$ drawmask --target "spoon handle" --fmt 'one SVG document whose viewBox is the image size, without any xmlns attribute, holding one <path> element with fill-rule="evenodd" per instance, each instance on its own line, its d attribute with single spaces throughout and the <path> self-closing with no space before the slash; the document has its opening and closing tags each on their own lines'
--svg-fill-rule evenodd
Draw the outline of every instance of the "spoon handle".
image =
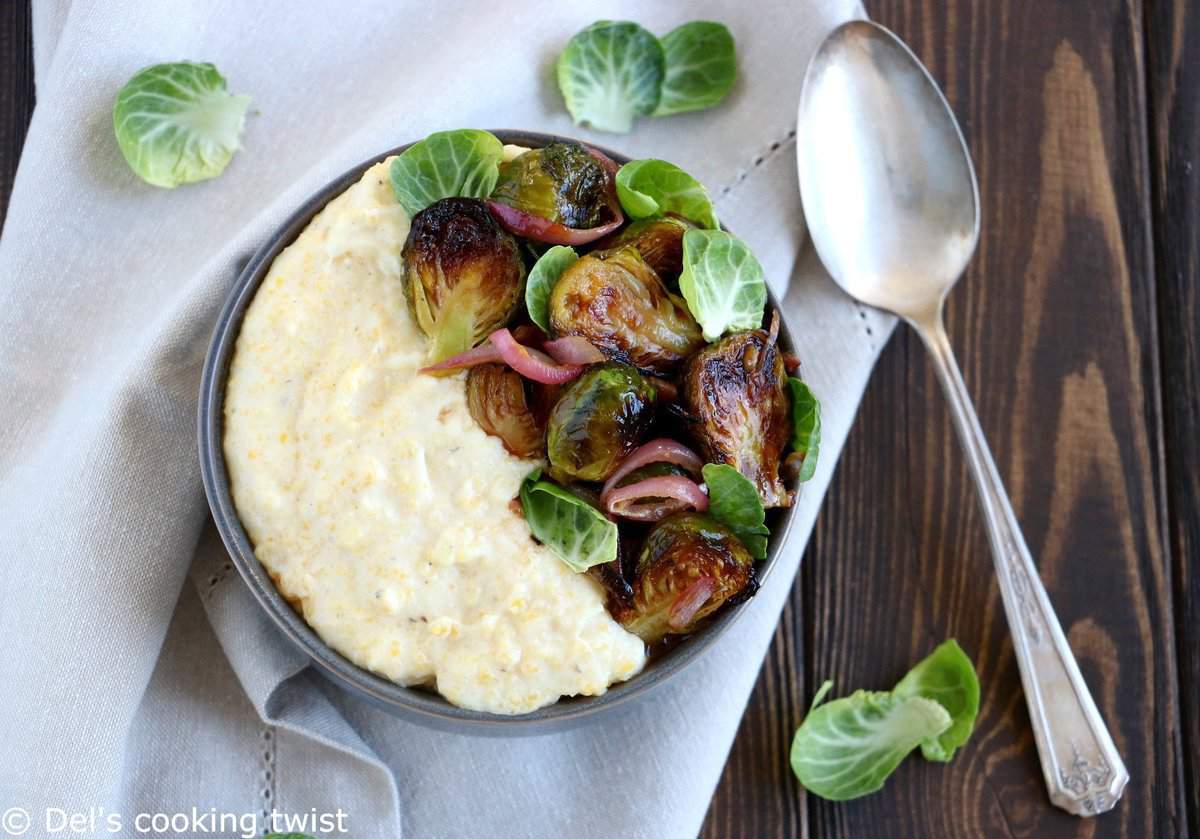
<svg viewBox="0 0 1200 839">
<path fill-rule="evenodd" d="M 933 319 L 911 321 L 929 350 L 948 401 L 958 435 L 974 477 L 995 560 L 995 565 L 1041 763 L 1052 804 L 1078 816 L 1092 816 L 1112 809 L 1122 794 L 1129 775 L 1081 674 L 1037 572 L 991 454 L 953 354 L 939 311 Z"/>
</svg>

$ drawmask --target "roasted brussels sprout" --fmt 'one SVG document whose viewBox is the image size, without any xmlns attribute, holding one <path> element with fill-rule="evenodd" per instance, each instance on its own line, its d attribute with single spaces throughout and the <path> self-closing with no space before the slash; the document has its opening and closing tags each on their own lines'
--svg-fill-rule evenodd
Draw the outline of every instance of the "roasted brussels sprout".
<svg viewBox="0 0 1200 839">
<path fill-rule="evenodd" d="M 779 476 L 780 459 L 791 433 L 783 358 L 776 345 L 777 320 L 773 320 L 771 331 L 755 330 L 732 334 L 703 349 L 689 360 L 683 376 L 682 397 L 685 408 L 693 420 L 690 430 L 707 462 L 730 464 L 754 484 L 765 507 L 789 506 L 791 499 Z"/>
<path fill-rule="evenodd" d="M 682 270 L 683 250 L 683 234 L 693 227 L 688 221 L 673 216 L 664 216 L 637 221 L 597 243 L 597 250 L 615 249 L 627 244 L 637 249 L 642 258 L 667 285 L 675 285 Z"/>
<path fill-rule="evenodd" d="M 756 588 L 752 559 L 745 547 L 729 528 L 713 519 L 698 513 L 677 513 L 659 522 L 646 537 L 634 571 L 632 604 L 615 615 L 625 628 L 651 645 L 669 634 L 687 634 L 695 630 L 700 622 L 733 598 L 751 595 Z"/>
<path fill-rule="evenodd" d="M 682 301 L 670 293 L 634 246 L 623 246 L 602 255 L 589 255 L 581 258 L 562 273 L 551 294 L 549 307 L 551 328 L 556 336 L 578 335 L 587 339 L 611 359 L 629 363 L 647 373 L 669 377 L 688 356 L 703 346 L 702 332 Z"/>
<path fill-rule="evenodd" d="M 612 362 L 592 367 L 564 388 L 550 415 L 547 426 L 547 452 L 551 475 L 561 482 L 575 480 L 603 482 L 640 442 L 652 424 L 657 394 L 653 385 L 630 366 Z"/>
<path fill-rule="evenodd" d="M 524 378 L 514 370 L 503 364 L 490 363 L 473 367 L 468 374 L 466 385 L 468 407 L 471 415 L 485 432 L 500 439 L 509 452 L 519 457 L 530 458 L 540 456 L 544 451 L 544 420 L 539 422 L 528 395 Z"/>
<path fill-rule="evenodd" d="M 491 196 L 493 200 L 509 205 L 526 213 L 558 223 L 569 228 L 583 229 L 595 227 L 614 220 L 616 201 L 612 177 L 599 160 L 577 143 L 552 143 L 544 147 L 528 151 L 501 166 L 498 182 Z"/>
<path fill-rule="evenodd" d="M 466 198 L 445 198 L 434 203 L 414 216 L 402 253 L 405 269 L 405 291 L 418 326 L 432 339 L 431 360 L 436 363 L 475 346 L 510 319 L 522 301 L 525 270 L 516 239 L 500 227 L 482 201 Z"/>
</svg>

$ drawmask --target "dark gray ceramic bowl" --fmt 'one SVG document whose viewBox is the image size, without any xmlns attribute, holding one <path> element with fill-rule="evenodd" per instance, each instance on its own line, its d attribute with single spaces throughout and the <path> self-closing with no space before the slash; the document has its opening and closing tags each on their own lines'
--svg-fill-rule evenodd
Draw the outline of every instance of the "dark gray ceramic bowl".
<svg viewBox="0 0 1200 839">
<path fill-rule="evenodd" d="M 358 180 L 368 167 L 407 148 L 403 145 L 363 162 L 321 189 L 291 216 L 251 259 L 236 280 L 219 316 L 203 369 L 199 402 L 199 449 L 203 481 L 215 523 L 235 565 L 256 598 L 286 636 L 312 658 L 322 672 L 335 683 L 403 717 L 435 727 L 477 734 L 511 735 L 542 732 L 600 718 L 665 683 L 705 652 L 747 609 L 755 608 L 754 598 L 719 612 L 707 626 L 652 660 L 640 674 L 599 696 L 569 698 L 528 714 L 510 717 L 458 708 L 430 690 L 403 687 L 358 666 L 329 647 L 279 593 L 258 559 L 233 503 L 223 448 L 224 385 L 244 314 L 275 257 L 292 242 L 326 204 Z M 772 530 L 767 559 L 757 566 L 760 581 L 767 577 L 788 540 L 793 519 L 792 510 L 776 511 L 767 518 Z M 560 137 L 517 131 L 494 131 L 503 142 L 538 148 Z M 781 347 L 792 350 L 792 339 L 784 322 L 780 338 Z M 622 163 L 629 159 L 606 150 L 606 154 Z M 779 308 L 772 294 L 769 305 Z"/>
</svg>

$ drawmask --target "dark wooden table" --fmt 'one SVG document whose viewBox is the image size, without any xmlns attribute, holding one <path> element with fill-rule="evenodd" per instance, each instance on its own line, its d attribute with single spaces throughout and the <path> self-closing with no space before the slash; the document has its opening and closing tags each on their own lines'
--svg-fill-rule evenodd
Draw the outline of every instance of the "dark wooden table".
<svg viewBox="0 0 1200 839">
<path fill-rule="evenodd" d="M 1019 679 L 974 495 L 931 369 L 915 336 L 899 330 L 880 360 L 703 829 L 703 837 L 1091 837 L 1200 837 L 1200 117 L 1200 6 L 1193 0 L 1118 3 L 1113 0 L 868 0 L 869 13 L 905 38 L 942 84 L 971 145 L 983 194 L 983 227 L 979 252 L 949 303 L 948 324 L 969 388 L 1058 613 L 1132 776 L 1116 811 L 1094 820 L 1078 820 L 1053 809 L 1046 800 Z M 984 691 L 975 736 L 948 766 L 911 760 L 873 797 L 835 805 L 804 794 L 788 770 L 786 750 L 816 683 L 832 677 L 841 689 L 889 686 L 914 662 L 951 635 L 975 658 Z M 34 98 L 27 5 L 0 1 L 0 218 L 4 211 Z"/>
</svg>

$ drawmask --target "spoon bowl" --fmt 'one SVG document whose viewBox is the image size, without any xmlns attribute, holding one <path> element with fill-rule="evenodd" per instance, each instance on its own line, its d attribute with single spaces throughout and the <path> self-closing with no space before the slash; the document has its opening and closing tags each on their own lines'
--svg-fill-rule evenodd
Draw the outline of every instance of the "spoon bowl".
<svg viewBox="0 0 1200 839">
<path fill-rule="evenodd" d="M 1049 797 L 1054 804 L 1076 815 L 1089 816 L 1111 810 L 1127 785 L 1128 773 L 1080 672 L 1045 591 L 980 426 L 942 323 L 942 302 L 973 254 L 979 234 L 978 188 L 967 147 L 945 98 L 915 55 L 893 33 L 871 22 L 853 21 L 834 30 L 816 52 L 807 71 L 798 114 L 797 161 L 803 208 L 814 245 L 831 276 L 853 298 L 904 317 L 918 332 L 930 353 L 978 492 Z"/>
<path fill-rule="evenodd" d="M 804 210 L 814 245 L 833 278 L 854 298 L 910 318 L 930 313 L 960 276 L 975 249 L 979 231 L 979 203 L 977 183 L 966 144 L 949 107 L 933 79 L 904 43 L 885 29 L 868 21 L 852 21 L 836 29 L 820 46 L 809 66 L 800 103 L 797 136 L 799 175 Z"/>
</svg>

